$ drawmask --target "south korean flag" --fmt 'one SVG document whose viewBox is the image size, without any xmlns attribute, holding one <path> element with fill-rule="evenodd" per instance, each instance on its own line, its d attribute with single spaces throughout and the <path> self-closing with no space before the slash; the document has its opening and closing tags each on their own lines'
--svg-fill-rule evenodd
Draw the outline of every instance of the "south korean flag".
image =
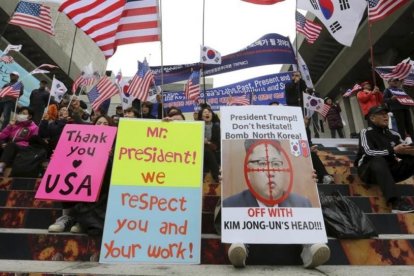
<svg viewBox="0 0 414 276">
<path fill-rule="evenodd" d="M 207 64 L 221 64 L 221 54 L 217 51 L 210 47 L 202 45 L 200 51 L 200 63 Z"/>
<path fill-rule="evenodd" d="M 340 43 L 346 46 L 351 46 L 360 22 L 367 6 L 367 2 L 360 0 L 297 0 L 297 8 L 300 9 L 306 10 L 314 14 L 325 26 L 333 37 Z"/>
<path fill-rule="evenodd" d="M 291 154 L 296 157 L 298 157 L 302 155 L 301 145 L 300 144 L 299 140 L 290 140 L 290 146 Z"/>
</svg>

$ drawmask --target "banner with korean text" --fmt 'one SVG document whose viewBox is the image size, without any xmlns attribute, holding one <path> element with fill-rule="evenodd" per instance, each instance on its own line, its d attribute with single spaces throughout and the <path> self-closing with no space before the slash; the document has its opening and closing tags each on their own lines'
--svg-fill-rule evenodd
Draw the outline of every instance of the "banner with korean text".
<svg viewBox="0 0 414 276">
<path fill-rule="evenodd" d="M 225 86 L 210 89 L 206 89 L 206 96 L 204 96 L 204 91 L 200 91 L 200 99 L 206 99 L 208 103 L 214 111 L 219 111 L 220 107 L 227 105 L 230 97 L 246 96 L 250 101 L 250 105 L 266 105 L 277 100 L 281 105 L 286 103 L 284 92 L 285 94 L 285 84 L 290 81 L 292 72 L 285 72 L 283 73 L 273 74 L 254 78 Z M 182 90 L 178 92 L 173 92 L 163 93 L 164 97 L 163 105 L 167 108 L 174 106 L 179 108 L 184 112 L 192 112 L 199 106 L 192 100 L 188 100 Z"/>
<path fill-rule="evenodd" d="M 203 122 L 165 122 L 153 120 L 143 120 L 121 119 L 119 124 L 105 224 L 100 256 L 100 263 L 114 263 L 119 262 L 169 264 L 175 263 L 190 264 L 200 264 L 201 222 L 201 194 L 203 161 L 204 127 Z"/>
<path fill-rule="evenodd" d="M 51 200 L 85 202 L 94 202 L 98 199 L 109 156 L 111 152 L 117 129 L 114 127 L 71 124 L 67 124 L 64 128 L 56 148 L 38 189 L 35 198 L 43 200 Z"/>
<path fill-rule="evenodd" d="M 327 239 L 319 199 L 316 182 L 313 178 L 313 171 L 308 143 L 301 109 L 297 107 L 275 106 L 248 106 L 221 107 L 222 167 L 222 242 L 230 243 L 271 244 L 299 244 L 326 243 Z"/>
</svg>

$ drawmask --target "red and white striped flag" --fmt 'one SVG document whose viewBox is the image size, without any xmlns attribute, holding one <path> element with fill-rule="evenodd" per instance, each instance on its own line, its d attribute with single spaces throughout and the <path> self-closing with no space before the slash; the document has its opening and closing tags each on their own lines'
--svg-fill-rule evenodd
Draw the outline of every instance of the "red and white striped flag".
<svg viewBox="0 0 414 276">
<path fill-rule="evenodd" d="M 20 1 L 17 6 L 15 11 L 11 17 L 9 23 L 20 26 L 39 30 L 47 33 L 50 35 L 54 35 L 54 31 L 52 21 L 50 14 L 50 8 L 41 4 L 23 1 Z"/>
<path fill-rule="evenodd" d="M 185 85 L 184 90 L 185 95 L 188 100 L 193 100 L 195 101 L 199 99 L 200 95 L 200 72 L 198 71 L 193 71 L 190 76 Z"/>
<path fill-rule="evenodd" d="M 107 59 L 115 53 L 117 46 L 134 43 L 156 41 L 160 40 L 160 35 L 158 9 L 158 0 L 128 0 L 124 1 L 116 0 L 101 0 L 91 1 L 65 0 L 59 8 L 59 11 L 64 13 L 97 44 Z"/>
<path fill-rule="evenodd" d="M 303 34 L 308 42 L 311 44 L 313 44 L 319 36 L 321 31 L 322 31 L 322 27 L 319 25 L 305 18 L 306 17 L 301 14 L 302 13 L 296 12 L 296 27 L 297 31 Z"/>
<path fill-rule="evenodd" d="M 412 68 L 412 65 L 408 59 L 408 62 L 403 61 L 395 66 L 391 73 L 386 74 L 382 74 L 380 75 L 383 79 L 387 80 L 391 78 L 405 79 L 410 73 Z"/>
<path fill-rule="evenodd" d="M 98 110 L 101 105 L 107 100 L 111 98 L 119 93 L 119 91 L 115 84 L 114 85 L 108 77 L 105 76 L 101 78 L 97 84 L 89 93 L 93 92 L 96 89 L 99 94 L 99 95 L 96 99 L 91 105 L 93 110 Z"/>
<path fill-rule="evenodd" d="M 391 14 L 399 8 L 405 4 L 409 2 L 409 0 L 368 0 L 368 17 L 370 22 L 378 21 L 386 17 Z"/>
<path fill-rule="evenodd" d="M 1 90 L 0 91 L 0 98 L 7 96 L 9 96 L 15 98 L 19 98 L 20 96 L 20 91 L 22 87 L 22 83 L 19 81 L 12 85 L 6 87 Z"/>
<path fill-rule="evenodd" d="M 14 58 L 10 56 L 4 55 L 6 56 L 0 56 L 0 62 L 2 62 L 6 64 L 10 64 L 14 62 Z"/>
<path fill-rule="evenodd" d="M 327 114 L 330 109 L 330 106 L 324 103 L 324 100 L 320 98 L 313 96 L 309 94 L 303 93 L 303 99 L 304 107 L 309 110 L 318 112 L 319 113 L 324 117 L 326 117 Z"/>
<path fill-rule="evenodd" d="M 45 68 L 48 69 L 58 68 L 58 66 L 50 64 L 43 64 L 39 66 L 30 72 L 29 74 L 33 75 L 34 74 L 46 74 L 51 72 L 47 70 L 44 70 Z"/>
<path fill-rule="evenodd" d="M 349 97 L 355 93 L 361 90 L 362 90 L 362 88 L 359 84 L 355 84 L 352 88 L 353 89 L 348 89 L 343 95 L 343 97 Z"/>
<path fill-rule="evenodd" d="M 139 99 L 141 102 L 146 101 L 148 96 L 150 85 L 154 83 L 154 75 L 147 62 L 145 58 L 144 62 L 139 62 L 138 60 L 138 70 L 137 72 L 132 79 L 129 85 L 127 93 L 131 96 L 136 99 Z"/>
<path fill-rule="evenodd" d="M 246 94 L 242 96 L 238 96 L 236 97 L 230 96 L 228 99 L 227 105 L 231 106 L 234 105 L 240 105 L 244 106 L 246 105 L 250 105 L 250 101 Z"/>
</svg>

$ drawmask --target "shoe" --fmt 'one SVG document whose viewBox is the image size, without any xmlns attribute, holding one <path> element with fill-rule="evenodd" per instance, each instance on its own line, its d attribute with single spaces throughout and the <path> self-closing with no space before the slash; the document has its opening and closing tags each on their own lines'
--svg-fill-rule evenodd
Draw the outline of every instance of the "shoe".
<svg viewBox="0 0 414 276">
<path fill-rule="evenodd" d="M 392 213 L 410 213 L 414 212 L 414 206 L 405 200 L 401 199 L 397 199 L 396 201 L 392 203 Z"/>
<path fill-rule="evenodd" d="M 330 251 L 329 247 L 325 244 L 311 244 L 307 245 L 304 245 L 303 248 L 301 255 L 302 260 L 305 268 L 314 268 L 318 266 L 323 264 L 329 260 L 330 256 Z"/>
<path fill-rule="evenodd" d="M 234 267 L 238 268 L 242 268 L 246 266 L 245 261 L 246 263 L 247 255 L 247 250 L 244 244 L 238 243 L 232 243 L 228 251 L 228 256 L 231 263 Z"/>
<path fill-rule="evenodd" d="M 73 218 L 67 215 L 62 215 L 64 216 L 59 217 L 54 224 L 50 225 L 48 229 L 49 232 L 62 232 L 67 231 L 72 227 L 74 223 Z"/>
<path fill-rule="evenodd" d="M 83 231 L 83 229 L 81 225 L 77 222 L 71 227 L 70 232 L 73 233 L 82 233 Z"/>
<path fill-rule="evenodd" d="M 330 175 L 324 175 L 322 183 L 325 184 L 334 184 L 334 178 Z"/>
</svg>

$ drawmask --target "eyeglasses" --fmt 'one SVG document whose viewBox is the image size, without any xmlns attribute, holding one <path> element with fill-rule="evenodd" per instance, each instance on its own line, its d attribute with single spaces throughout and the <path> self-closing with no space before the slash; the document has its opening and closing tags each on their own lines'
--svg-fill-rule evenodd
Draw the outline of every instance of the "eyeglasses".
<svg viewBox="0 0 414 276">
<path fill-rule="evenodd" d="M 252 165 L 252 166 L 257 168 L 266 169 L 268 166 L 272 168 L 279 168 L 283 166 L 283 161 L 279 160 L 270 160 L 272 161 L 264 160 L 249 160 L 248 163 Z"/>
</svg>

